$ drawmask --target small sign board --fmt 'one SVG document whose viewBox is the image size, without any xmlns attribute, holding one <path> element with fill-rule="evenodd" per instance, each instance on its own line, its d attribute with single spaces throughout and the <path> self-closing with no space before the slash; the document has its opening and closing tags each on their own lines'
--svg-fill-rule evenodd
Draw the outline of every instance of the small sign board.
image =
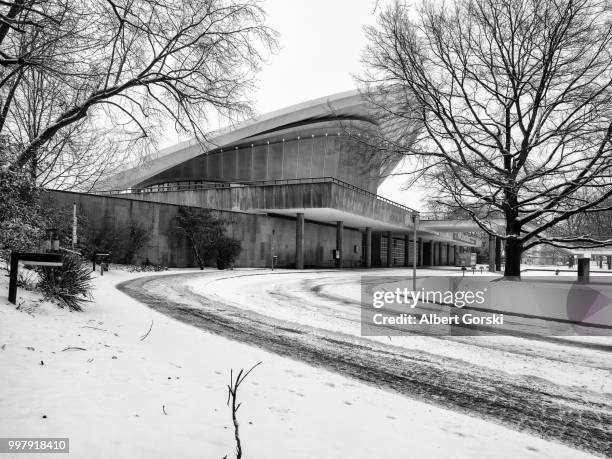
<svg viewBox="0 0 612 459">
<path fill-rule="evenodd" d="M 110 256 L 110 253 L 106 251 L 94 251 L 93 254 L 92 258 L 93 266 L 93 271 L 97 270 L 96 269 L 96 262 L 99 261 L 101 266 L 101 275 L 103 275 L 104 268 L 105 262 Z M 106 264 L 106 270 L 108 270 L 108 264 Z"/>
<path fill-rule="evenodd" d="M 49 253 L 21 252 L 14 251 L 11 254 L 9 289 L 8 299 L 11 303 L 16 304 L 17 284 L 19 262 L 21 261 L 23 264 L 31 266 L 36 266 L 59 267 L 63 265 L 61 254 Z"/>
</svg>

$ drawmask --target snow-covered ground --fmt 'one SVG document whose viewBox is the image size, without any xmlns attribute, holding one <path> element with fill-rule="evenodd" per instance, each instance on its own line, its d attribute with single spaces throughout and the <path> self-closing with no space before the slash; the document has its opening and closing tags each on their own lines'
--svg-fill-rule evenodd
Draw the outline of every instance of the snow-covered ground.
<svg viewBox="0 0 612 459">
<path fill-rule="evenodd" d="M 192 291 L 227 302 L 235 306 L 248 309 L 283 320 L 356 336 L 361 336 L 360 319 L 360 278 L 362 271 L 339 271 L 322 273 L 311 271 L 281 271 L 274 274 L 264 271 L 255 275 L 238 275 L 224 274 L 190 279 L 186 283 Z M 557 343 L 506 336 L 433 337 L 429 336 L 406 336 L 376 337 L 364 338 L 393 345 L 461 360 L 468 365 L 482 366 L 516 375 L 523 375 L 590 391 L 612 394 L 612 365 L 609 352 L 585 348 L 568 347 Z M 419 270 L 419 275 L 452 275 L 457 270 Z M 582 337 L 573 339 L 601 342 L 612 345 L 612 337 Z M 369 270 L 368 275 L 389 276 L 389 270 Z M 411 270 L 395 269 L 391 275 L 411 275 Z"/>
<path fill-rule="evenodd" d="M 157 313 L 113 288 L 117 283 L 151 273 L 140 274 L 111 270 L 101 278 L 95 273 L 95 298 L 81 313 L 72 313 L 39 301 L 37 295 L 20 290 L 19 310 L 7 302 L 5 292 L 0 299 L 0 437 L 70 437 L 71 458 L 218 458 L 234 456 L 233 430 L 230 411 L 226 404 L 230 369 L 248 368 L 259 361 L 263 362 L 244 382 L 239 397 L 243 404 L 239 413 L 245 458 L 249 458 L 508 457 L 589 457 L 584 453 L 473 417 L 437 407 L 369 386 L 339 375 L 210 334 Z M 220 288 L 225 292 L 240 292 L 251 296 L 233 298 L 247 308 L 270 300 L 251 285 L 252 278 L 244 277 Z M 7 292 L 7 277 L 1 277 L 0 291 Z M 216 279 L 223 276 L 212 270 L 196 283 L 209 276 Z M 292 315 L 300 306 L 285 303 Z"/>
</svg>

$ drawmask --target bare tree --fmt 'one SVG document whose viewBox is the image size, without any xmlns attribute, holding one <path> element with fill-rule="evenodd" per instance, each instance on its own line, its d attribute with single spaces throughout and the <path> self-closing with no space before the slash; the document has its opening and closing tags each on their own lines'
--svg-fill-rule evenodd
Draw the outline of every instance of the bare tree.
<svg viewBox="0 0 612 459">
<path fill-rule="evenodd" d="M 369 43 L 363 58 L 368 70 L 363 80 L 369 100 L 380 109 L 383 135 L 369 140 L 390 154 L 402 154 L 410 157 L 416 174 L 439 189 L 437 202 L 448 210 L 466 212 L 484 232 L 502 238 L 506 244 L 505 276 L 519 277 L 521 253 L 539 243 L 565 247 L 591 247 L 612 242 L 592 237 L 588 230 L 569 236 L 555 236 L 555 227 L 572 217 L 610 209 L 612 152 L 610 140 L 612 132 L 612 3 L 601 0 L 455 0 L 447 3 L 426 2 L 415 12 L 398 2 L 380 13 L 378 25 L 367 29 Z M 494 216 L 505 221 L 505 232 L 497 232 L 491 222 Z"/>
<path fill-rule="evenodd" d="M 170 121 L 177 130 L 204 139 L 207 115 L 217 111 L 232 117 L 251 113 L 246 95 L 265 53 L 275 48 L 275 33 L 264 25 L 265 15 L 256 0 L 83 0 L 14 0 L 0 4 L 0 54 L 0 134 L 10 137 L 17 150 L 13 166 L 20 168 L 29 165 L 33 174 L 39 177 L 49 172 L 49 165 L 65 161 L 60 174 L 81 175 L 70 167 L 76 151 L 99 151 L 100 140 L 92 133 L 92 121 L 121 141 L 122 145 L 144 139 L 149 143 L 154 142 L 161 126 Z M 46 97 L 45 106 L 40 100 Z"/>
<path fill-rule="evenodd" d="M 126 126 L 120 127 L 105 126 L 106 116 L 89 116 L 62 129 L 45 144 L 32 159 L 30 165 L 30 177 L 41 187 L 87 191 L 91 190 L 98 180 L 117 172 L 140 151 L 138 143 L 133 141 L 134 135 Z M 17 88 L 8 112 L 10 120 L 6 127 L 7 136 L 17 147 L 27 145 L 39 136 L 41 132 L 58 117 L 65 108 L 66 88 L 56 80 L 48 77 L 42 72 L 25 69 L 22 73 L 22 83 Z"/>
<path fill-rule="evenodd" d="M 176 218 L 177 224 L 177 229 L 187 240 L 191 246 L 195 258 L 200 269 L 203 270 L 206 262 L 217 249 L 217 245 L 224 239 L 224 222 L 213 214 L 210 209 L 195 209 L 181 206 L 178 211 Z"/>
</svg>

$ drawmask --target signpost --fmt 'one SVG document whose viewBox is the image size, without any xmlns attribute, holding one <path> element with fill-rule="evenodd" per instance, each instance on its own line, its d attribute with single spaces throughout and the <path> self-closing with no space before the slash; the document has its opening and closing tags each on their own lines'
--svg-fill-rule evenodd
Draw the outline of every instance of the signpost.
<svg viewBox="0 0 612 459">
<path fill-rule="evenodd" d="M 102 277 L 103 276 L 104 266 L 105 261 L 109 258 L 110 254 L 109 252 L 101 251 L 95 251 L 94 250 L 92 259 L 93 265 L 93 271 L 97 270 L 96 269 L 96 263 L 99 259 L 101 270 L 100 272 Z"/>
<path fill-rule="evenodd" d="M 413 281 L 412 283 L 413 291 L 416 291 L 416 271 L 418 251 L 417 234 L 417 229 L 419 221 L 419 215 L 414 211 L 412 216 L 413 220 L 413 270 L 412 268 Z"/>
<path fill-rule="evenodd" d="M 77 207 L 76 202 L 73 202 L 73 216 L 72 237 L 72 249 L 74 250 L 77 244 Z"/>
<path fill-rule="evenodd" d="M 53 253 L 38 253 L 22 252 L 12 251 L 11 256 L 9 290 L 8 299 L 12 304 L 16 304 L 18 271 L 19 265 L 19 261 L 22 261 L 24 264 L 36 266 L 42 266 L 59 267 L 63 265 L 61 255 Z"/>
</svg>

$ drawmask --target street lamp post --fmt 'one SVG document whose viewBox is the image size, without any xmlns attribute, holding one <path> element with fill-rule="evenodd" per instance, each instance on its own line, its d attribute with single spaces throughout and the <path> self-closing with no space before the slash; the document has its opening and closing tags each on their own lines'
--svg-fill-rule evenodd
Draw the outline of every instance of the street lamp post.
<svg viewBox="0 0 612 459">
<path fill-rule="evenodd" d="M 417 255 L 418 246 L 417 241 L 417 228 L 419 219 L 417 213 L 413 212 L 413 256 L 413 291 L 416 291 L 416 277 Z"/>
</svg>

